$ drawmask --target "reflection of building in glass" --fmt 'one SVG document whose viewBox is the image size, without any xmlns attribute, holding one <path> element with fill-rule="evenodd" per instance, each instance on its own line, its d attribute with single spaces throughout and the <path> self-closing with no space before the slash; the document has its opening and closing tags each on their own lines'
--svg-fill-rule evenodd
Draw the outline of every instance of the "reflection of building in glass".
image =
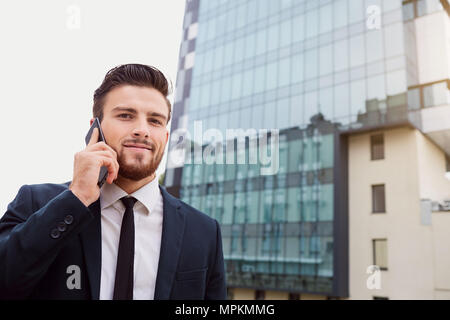
<svg viewBox="0 0 450 320">
<path fill-rule="evenodd" d="M 230 296 L 235 298 L 306 297 L 312 294 L 323 296 L 364 298 L 443 297 L 437 290 L 432 280 L 420 284 L 395 278 L 400 268 L 409 268 L 408 276 L 414 277 L 423 272 L 433 273 L 450 283 L 450 275 L 441 274 L 429 264 L 414 264 L 432 252 L 436 241 L 422 228 L 431 228 L 432 203 L 445 200 L 450 194 L 450 186 L 445 177 L 445 153 L 450 154 L 450 112 L 449 80 L 450 68 L 449 18 L 439 0 L 327 0 L 245 0 L 188 0 L 186 9 L 171 133 L 184 128 L 194 136 L 194 121 L 202 121 L 203 131 L 216 127 L 225 135 L 225 129 L 279 129 L 279 171 L 272 175 L 260 175 L 260 164 L 249 164 L 249 156 L 258 152 L 248 136 L 243 147 L 234 146 L 222 153 L 232 152 L 235 160 L 243 154 L 247 162 L 239 164 L 196 164 L 193 158 L 183 166 L 168 164 L 165 183 L 169 191 L 221 222 Z M 391 281 L 390 286 L 402 285 L 404 289 L 372 292 L 366 287 L 367 267 L 379 263 L 381 275 Z M 391 217 L 404 215 L 404 201 L 412 205 L 407 209 L 416 219 L 404 216 L 404 225 Z M 406 253 L 413 251 L 411 235 L 420 240 L 415 259 Z M 176 149 L 177 141 L 171 141 L 169 154 Z M 442 213 L 436 220 L 446 221 Z M 402 188 L 406 183 L 411 189 Z"/>
</svg>

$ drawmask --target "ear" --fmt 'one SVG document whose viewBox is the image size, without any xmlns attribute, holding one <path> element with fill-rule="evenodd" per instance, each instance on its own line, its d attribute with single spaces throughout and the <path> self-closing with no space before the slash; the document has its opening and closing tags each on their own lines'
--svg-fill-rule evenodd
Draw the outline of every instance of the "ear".
<svg viewBox="0 0 450 320">
<path fill-rule="evenodd" d="M 94 118 L 93 117 L 90 121 L 90 125 L 91 127 L 94 121 Z"/>
<path fill-rule="evenodd" d="M 169 131 L 167 129 L 166 134 L 166 145 L 168 140 L 169 135 Z"/>
</svg>

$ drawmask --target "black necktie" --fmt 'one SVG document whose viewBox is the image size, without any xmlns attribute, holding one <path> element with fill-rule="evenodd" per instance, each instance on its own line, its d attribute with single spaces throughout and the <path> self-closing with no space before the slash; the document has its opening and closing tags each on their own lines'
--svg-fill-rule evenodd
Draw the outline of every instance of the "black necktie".
<svg viewBox="0 0 450 320">
<path fill-rule="evenodd" d="M 117 265 L 116 270 L 114 291 L 113 300 L 133 300 L 133 282 L 134 254 L 135 229 L 134 226 L 134 216 L 133 207 L 137 200 L 132 197 L 125 197 L 121 199 L 126 209 L 122 221 L 119 246 L 118 250 Z"/>
</svg>

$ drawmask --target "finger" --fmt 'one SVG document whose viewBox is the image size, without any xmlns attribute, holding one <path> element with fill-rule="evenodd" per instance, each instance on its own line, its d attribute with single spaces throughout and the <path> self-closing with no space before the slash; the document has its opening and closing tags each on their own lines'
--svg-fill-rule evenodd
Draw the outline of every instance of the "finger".
<svg viewBox="0 0 450 320">
<path fill-rule="evenodd" d="M 117 169 L 115 165 L 113 160 L 109 157 L 101 156 L 97 159 L 99 159 L 101 166 L 105 166 L 107 168 L 108 172 L 107 179 L 106 181 L 110 184 L 115 180 Z"/>
<path fill-rule="evenodd" d="M 98 128 L 94 128 L 93 132 L 92 133 L 91 137 L 89 141 L 88 146 L 90 146 L 98 142 L 99 133 Z"/>
<path fill-rule="evenodd" d="M 113 160 L 116 167 L 116 174 L 114 180 L 117 179 L 120 166 L 117 159 L 118 157 L 116 151 L 106 144 L 102 143 L 101 143 L 99 147 L 106 152 L 110 152 L 109 153 Z"/>
<path fill-rule="evenodd" d="M 116 159 L 117 157 L 117 152 L 111 147 L 104 142 L 103 141 L 99 141 L 101 142 L 96 143 L 89 148 L 91 152 L 92 151 L 103 150 L 107 150 L 111 152 L 111 154 L 113 154 Z"/>
<path fill-rule="evenodd" d="M 111 159 L 115 168 L 114 180 L 117 178 L 120 166 L 114 153 L 113 155 L 109 150 L 102 150 L 98 151 L 94 151 L 93 153 L 97 156 L 106 157 Z"/>
</svg>

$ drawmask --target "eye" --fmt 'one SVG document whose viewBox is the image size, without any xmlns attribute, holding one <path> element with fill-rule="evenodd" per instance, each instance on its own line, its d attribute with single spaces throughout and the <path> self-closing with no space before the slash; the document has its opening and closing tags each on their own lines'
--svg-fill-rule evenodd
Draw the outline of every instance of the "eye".
<svg viewBox="0 0 450 320">
<path fill-rule="evenodd" d="M 161 121 L 160 121 L 156 119 L 150 119 L 150 122 L 160 125 L 162 124 Z"/>
<path fill-rule="evenodd" d="M 128 114 L 124 113 L 123 114 L 119 114 L 118 117 L 120 118 L 124 118 L 124 119 L 133 117 L 130 115 L 132 114 Z"/>
</svg>

